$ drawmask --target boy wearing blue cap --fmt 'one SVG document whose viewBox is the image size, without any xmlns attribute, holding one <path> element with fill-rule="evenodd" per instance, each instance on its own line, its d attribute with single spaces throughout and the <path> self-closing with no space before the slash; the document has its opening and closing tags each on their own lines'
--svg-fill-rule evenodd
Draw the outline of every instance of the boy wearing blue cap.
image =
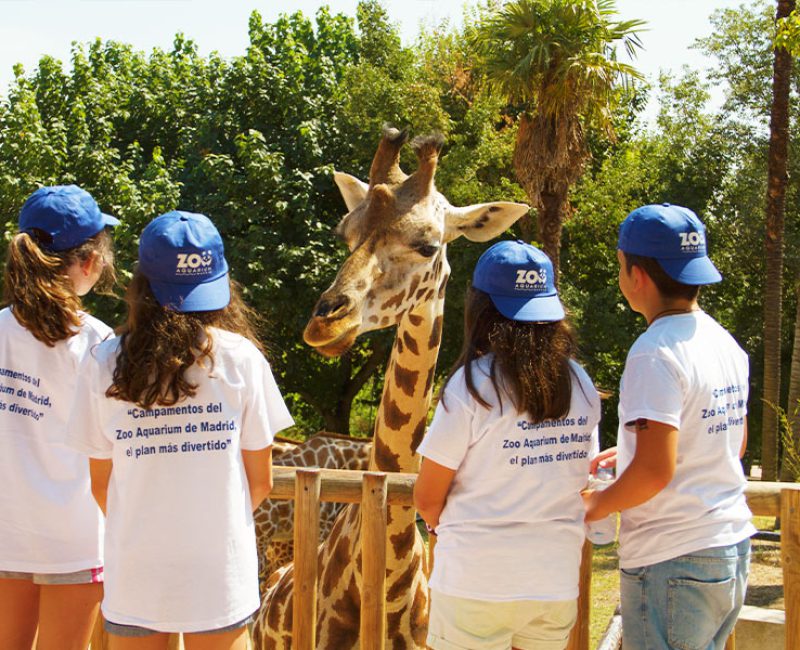
<svg viewBox="0 0 800 650">
<path fill-rule="evenodd" d="M 744 598 L 749 562 L 749 537 L 754 531 L 744 495 L 745 481 L 740 461 L 746 445 L 746 408 L 748 393 L 748 358 L 728 332 L 698 307 L 699 286 L 719 282 L 722 278 L 707 255 L 705 227 L 689 209 L 667 204 L 644 206 L 633 211 L 620 226 L 618 248 L 620 290 L 632 309 L 645 317 L 648 326 L 628 354 L 620 387 L 618 448 L 600 454 L 593 464 L 617 463 L 619 479 L 607 490 L 587 494 L 587 520 L 592 521 L 621 510 L 620 547 L 621 591 L 624 647 L 653 650 L 680 648 L 721 650 L 735 623 Z"/>
<path fill-rule="evenodd" d="M 90 456 L 93 494 L 106 513 L 106 586 L 102 609 L 114 649 L 166 648 L 168 632 L 184 632 L 186 649 L 245 650 L 248 622 L 259 606 L 256 542 L 252 512 L 271 489 L 271 446 L 274 434 L 293 423 L 249 321 L 250 315 L 228 273 L 222 239 L 211 221 L 204 215 L 174 211 L 154 219 L 141 234 L 139 264 L 126 296 L 129 314 L 120 337 L 99 346 L 79 377 L 80 402 L 73 410 L 70 426 L 71 444 Z"/>
<path fill-rule="evenodd" d="M 430 428 L 417 451 L 424 457 L 414 492 L 415 505 L 431 531 L 438 535 L 431 586 L 428 646 L 437 650 L 515 648 L 522 650 L 559 650 L 565 647 L 576 616 L 580 559 L 584 535 L 584 510 L 579 492 L 586 484 L 590 459 L 598 448 L 599 397 L 584 369 L 574 361 L 575 344 L 555 287 L 551 262 L 543 252 L 523 242 L 503 241 L 489 248 L 478 261 L 466 303 L 464 347 L 444 388 Z"/>
</svg>

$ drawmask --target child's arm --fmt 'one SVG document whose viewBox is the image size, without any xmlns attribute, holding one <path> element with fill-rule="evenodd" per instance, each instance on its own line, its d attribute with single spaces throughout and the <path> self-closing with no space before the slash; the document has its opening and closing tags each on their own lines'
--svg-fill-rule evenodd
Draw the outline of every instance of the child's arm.
<svg viewBox="0 0 800 650">
<path fill-rule="evenodd" d="M 106 507 L 108 487 L 113 466 L 112 459 L 101 459 L 89 458 L 89 463 L 91 487 L 91 491 L 94 498 L 104 515 L 106 515 Z"/>
<path fill-rule="evenodd" d="M 744 422 L 744 426 L 743 437 L 739 452 L 739 458 L 742 459 L 746 451 L 748 439 L 748 425 L 747 418 L 745 415 Z"/>
<path fill-rule="evenodd" d="M 631 463 L 613 484 L 601 492 L 587 491 L 584 496 L 587 511 L 585 520 L 590 521 L 602 519 L 610 513 L 635 507 L 649 500 L 666 487 L 672 479 L 675 472 L 678 441 L 678 430 L 673 426 L 647 419 L 640 419 L 635 422 L 636 438 L 636 450 Z"/>
<path fill-rule="evenodd" d="M 423 458 L 421 468 L 415 484 L 413 496 L 414 506 L 429 527 L 435 529 L 439 522 L 440 515 L 445 505 L 448 493 L 456 472 L 427 458 Z"/>
<path fill-rule="evenodd" d="M 248 484 L 253 512 L 269 494 L 273 488 L 272 473 L 272 446 L 257 450 L 241 450 L 244 468 Z"/>
</svg>

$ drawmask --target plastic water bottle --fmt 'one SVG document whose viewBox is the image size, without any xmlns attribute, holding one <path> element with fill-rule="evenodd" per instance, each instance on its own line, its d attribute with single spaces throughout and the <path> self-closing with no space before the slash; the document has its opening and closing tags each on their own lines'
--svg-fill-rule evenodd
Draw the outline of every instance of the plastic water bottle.
<svg viewBox="0 0 800 650">
<path fill-rule="evenodd" d="M 603 519 L 590 522 L 586 525 L 586 536 L 593 545 L 597 547 L 607 546 L 613 544 L 616 538 L 617 530 L 617 514 L 615 511 Z M 590 476 L 587 487 L 590 489 L 600 491 L 605 489 L 614 482 L 614 472 L 613 468 L 601 467 L 597 469 L 596 476 Z"/>
</svg>

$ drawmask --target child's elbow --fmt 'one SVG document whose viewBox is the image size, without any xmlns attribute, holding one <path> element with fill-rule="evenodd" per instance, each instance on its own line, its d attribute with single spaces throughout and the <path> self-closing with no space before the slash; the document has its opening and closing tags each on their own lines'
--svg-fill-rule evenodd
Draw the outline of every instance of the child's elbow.
<svg viewBox="0 0 800 650">
<path fill-rule="evenodd" d="M 649 486 L 653 493 L 656 494 L 660 492 L 667 487 L 672 480 L 674 476 L 675 471 L 673 467 L 663 467 L 650 473 L 649 480 Z"/>
<path fill-rule="evenodd" d="M 262 501 L 268 497 L 273 488 L 273 480 L 271 476 L 260 480 L 252 487 L 251 492 L 254 507 L 260 505 Z"/>
<path fill-rule="evenodd" d="M 436 502 L 423 492 L 415 490 L 413 494 L 413 503 L 416 510 L 422 515 L 430 511 L 436 507 Z"/>
</svg>

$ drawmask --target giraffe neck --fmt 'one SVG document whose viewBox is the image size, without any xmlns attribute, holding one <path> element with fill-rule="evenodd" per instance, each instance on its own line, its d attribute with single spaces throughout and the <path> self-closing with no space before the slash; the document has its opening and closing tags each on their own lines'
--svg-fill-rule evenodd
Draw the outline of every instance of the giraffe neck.
<svg viewBox="0 0 800 650">
<path fill-rule="evenodd" d="M 401 317 L 386 373 L 384 387 L 375 425 L 370 469 L 389 472 L 418 472 L 419 459 L 415 452 L 424 434 L 431 400 L 434 376 L 441 339 L 444 302 L 444 288 L 448 274 L 444 272 L 437 287 L 434 282 L 426 300 Z"/>
</svg>

